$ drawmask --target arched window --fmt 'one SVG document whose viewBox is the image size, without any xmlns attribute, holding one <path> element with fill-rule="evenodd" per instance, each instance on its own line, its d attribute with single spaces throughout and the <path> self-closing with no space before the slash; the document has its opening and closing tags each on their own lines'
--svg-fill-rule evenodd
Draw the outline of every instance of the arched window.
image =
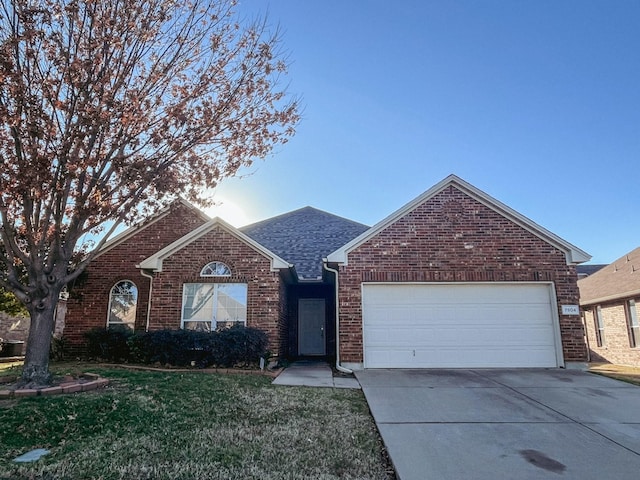
<svg viewBox="0 0 640 480">
<path fill-rule="evenodd" d="M 229 267 L 225 264 L 217 261 L 213 261 L 204 266 L 201 271 L 200 276 L 205 277 L 231 277 L 231 271 Z"/>
<path fill-rule="evenodd" d="M 109 307 L 107 324 L 107 328 L 117 328 L 134 329 L 136 314 L 138 290 L 135 284 L 128 280 L 124 280 L 115 284 L 110 291 Z"/>
</svg>

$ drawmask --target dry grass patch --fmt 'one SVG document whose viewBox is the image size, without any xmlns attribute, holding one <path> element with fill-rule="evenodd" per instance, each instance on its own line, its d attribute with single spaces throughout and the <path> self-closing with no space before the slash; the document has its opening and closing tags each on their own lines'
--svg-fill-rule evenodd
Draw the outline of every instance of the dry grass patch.
<svg viewBox="0 0 640 480">
<path fill-rule="evenodd" d="M 593 363 L 588 366 L 590 372 L 605 376 L 637 385 L 640 385 L 640 367 L 625 366 L 607 363 Z"/>
<path fill-rule="evenodd" d="M 19 401 L 0 401 L 0 478 L 23 479 L 227 479 L 232 478 L 255 479 L 394 479 L 384 459 L 382 445 L 361 391 L 272 386 L 269 379 L 261 376 L 188 373 L 144 372 L 115 369 L 100 369 L 84 364 L 73 368 L 98 373 L 112 380 L 112 385 L 101 391 L 56 397 L 23 399 Z M 52 452 L 34 464 L 16 465 L 10 459 L 35 448 L 47 448 Z M 69 369 L 65 364 L 59 371 Z"/>
</svg>

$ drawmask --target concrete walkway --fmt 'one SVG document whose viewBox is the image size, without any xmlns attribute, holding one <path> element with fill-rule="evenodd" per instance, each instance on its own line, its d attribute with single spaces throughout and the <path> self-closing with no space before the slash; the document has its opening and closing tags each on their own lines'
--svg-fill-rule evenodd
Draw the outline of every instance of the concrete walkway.
<svg viewBox="0 0 640 480">
<path fill-rule="evenodd" d="M 347 376 L 343 377 L 338 376 L 334 377 L 331 367 L 325 362 L 307 361 L 299 361 L 293 363 L 285 369 L 280 374 L 273 382 L 274 385 L 324 387 L 345 388 L 360 389 L 360 385 L 356 378 Z"/>
</svg>

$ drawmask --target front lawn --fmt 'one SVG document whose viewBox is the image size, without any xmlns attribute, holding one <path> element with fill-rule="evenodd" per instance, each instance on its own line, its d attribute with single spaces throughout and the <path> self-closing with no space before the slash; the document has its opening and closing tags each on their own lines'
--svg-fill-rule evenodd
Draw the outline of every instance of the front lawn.
<svg viewBox="0 0 640 480">
<path fill-rule="evenodd" d="M 625 366 L 608 363 L 592 363 L 588 366 L 590 372 L 605 376 L 640 386 L 640 367 Z"/>
<path fill-rule="evenodd" d="M 382 446 L 361 390 L 271 386 L 271 378 L 255 375 L 131 371 L 113 368 L 101 368 L 91 364 L 58 364 L 53 369 L 62 374 L 69 370 L 95 372 L 111 380 L 111 385 L 104 390 L 60 396 L 0 400 L 0 479 L 281 479 L 395 479 L 384 459 Z M 52 452 L 35 463 L 18 465 L 10 460 L 35 448 L 47 448 Z"/>
</svg>

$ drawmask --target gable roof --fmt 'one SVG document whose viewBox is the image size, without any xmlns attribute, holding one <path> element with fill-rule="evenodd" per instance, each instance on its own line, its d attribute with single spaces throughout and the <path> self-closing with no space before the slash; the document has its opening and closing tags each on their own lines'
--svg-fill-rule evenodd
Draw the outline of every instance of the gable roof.
<svg viewBox="0 0 640 480">
<path fill-rule="evenodd" d="M 293 266 L 280 257 L 221 219 L 217 217 L 208 222 L 175 241 L 144 260 L 140 264 L 136 266 L 138 268 L 152 270 L 158 272 L 162 272 L 163 260 L 211 231 L 216 227 L 220 227 L 261 254 L 270 259 L 272 271 L 283 269 L 287 269 Z"/>
<path fill-rule="evenodd" d="M 639 247 L 587 277 L 578 281 L 578 285 L 580 292 L 580 303 L 584 305 L 604 302 L 629 297 L 640 296 L 640 247 Z"/>
<path fill-rule="evenodd" d="M 322 261 L 325 256 L 367 230 L 368 226 L 308 206 L 303 208 L 243 227 L 239 229 L 254 240 L 293 264 L 300 280 L 316 280 L 322 278 Z"/>
<path fill-rule="evenodd" d="M 141 231 L 170 214 L 173 209 L 178 205 L 184 206 L 185 207 L 192 211 L 204 221 L 208 223 L 212 219 L 199 209 L 184 199 L 179 197 L 179 198 L 150 217 L 137 224 L 133 225 L 117 235 L 113 238 L 105 243 L 96 255 L 96 257 L 117 246 L 135 235 Z"/>
<path fill-rule="evenodd" d="M 329 262 L 347 264 L 348 253 L 355 249 L 410 212 L 448 187 L 453 186 L 489 208 L 565 253 L 567 264 L 575 264 L 588 261 L 592 256 L 537 224 L 528 218 L 461 179 L 455 175 L 450 175 L 431 188 L 384 219 L 356 238 L 327 256 Z"/>
</svg>

